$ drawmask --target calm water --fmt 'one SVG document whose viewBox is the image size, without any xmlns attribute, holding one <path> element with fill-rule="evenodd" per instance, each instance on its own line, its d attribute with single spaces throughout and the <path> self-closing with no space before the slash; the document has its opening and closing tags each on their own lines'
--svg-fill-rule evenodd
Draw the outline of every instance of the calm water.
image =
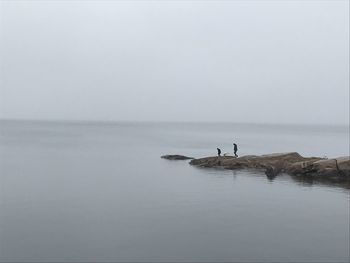
<svg viewBox="0 0 350 263">
<path fill-rule="evenodd" d="M 330 261 L 349 261 L 349 190 L 334 186 L 296 182 L 287 176 L 281 176 L 270 182 L 264 175 L 256 172 L 240 171 L 236 172 L 192 167 L 185 161 L 170 161 L 159 159 L 160 155 L 177 153 L 196 157 L 216 154 L 216 147 L 221 147 L 223 152 L 231 152 L 233 139 L 239 144 L 239 155 L 295 151 L 307 156 L 315 155 L 333 157 L 349 154 L 349 131 L 347 127 L 213 124 L 95 123 L 2 122 L 0 129 L 0 261 L 264 261 L 268 262 L 299 261 Z"/>
</svg>

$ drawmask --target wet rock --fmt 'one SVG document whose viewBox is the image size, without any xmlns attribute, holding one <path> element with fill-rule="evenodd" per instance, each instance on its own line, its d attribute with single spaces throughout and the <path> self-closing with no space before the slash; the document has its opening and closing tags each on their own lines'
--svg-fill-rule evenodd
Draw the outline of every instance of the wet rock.
<svg viewBox="0 0 350 263">
<path fill-rule="evenodd" d="M 287 167 L 286 172 L 293 175 L 302 175 L 322 178 L 337 178 L 341 180 L 346 179 L 350 177 L 350 161 L 349 157 L 338 157 L 340 158 L 328 159 L 323 159 L 314 161 L 298 162 L 291 165 Z"/>
<path fill-rule="evenodd" d="M 164 155 L 162 156 L 161 157 L 161 158 L 171 160 L 186 160 L 193 159 L 195 158 L 181 155 Z"/>
<path fill-rule="evenodd" d="M 286 173 L 297 176 L 306 176 L 318 179 L 329 179 L 335 181 L 350 181 L 350 161 L 349 157 L 341 157 L 333 159 L 327 159 L 316 157 L 304 157 L 296 152 L 290 152 L 288 153 L 277 153 L 258 156 L 252 155 L 236 158 L 232 156 L 212 157 L 208 157 L 191 160 L 189 164 L 202 167 L 222 167 L 226 169 L 258 169 L 264 171 L 269 178 L 273 178 L 282 173 Z"/>
</svg>

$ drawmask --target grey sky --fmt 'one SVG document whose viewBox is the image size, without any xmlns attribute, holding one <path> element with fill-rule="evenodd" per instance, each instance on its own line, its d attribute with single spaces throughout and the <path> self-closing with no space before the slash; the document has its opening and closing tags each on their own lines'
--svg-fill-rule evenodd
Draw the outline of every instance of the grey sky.
<svg viewBox="0 0 350 263">
<path fill-rule="evenodd" d="M 240 122 L 306 123 L 348 124 L 349 117 L 349 1 L 333 1 L 326 1 L 141 1 L 1 1 L 0 6 L 0 118 L 41 119 L 169 121 L 217 121 Z"/>
</svg>

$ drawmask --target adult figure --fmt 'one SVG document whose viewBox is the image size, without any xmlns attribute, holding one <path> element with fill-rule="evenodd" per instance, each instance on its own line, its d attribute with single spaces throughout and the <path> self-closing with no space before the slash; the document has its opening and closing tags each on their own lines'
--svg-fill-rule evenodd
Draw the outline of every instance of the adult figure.
<svg viewBox="0 0 350 263">
<path fill-rule="evenodd" d="M 234 149 L 234 153 L 235 157 L 238 157 L 237 153 L 238 149 L 237 144 L 235 143 L 233 143 Z"/>
<path fill-rule="evenodd" d="M 221 150 L 218 148 L 217 147 L 218 156 L 221 156 Z"/>
</svg>

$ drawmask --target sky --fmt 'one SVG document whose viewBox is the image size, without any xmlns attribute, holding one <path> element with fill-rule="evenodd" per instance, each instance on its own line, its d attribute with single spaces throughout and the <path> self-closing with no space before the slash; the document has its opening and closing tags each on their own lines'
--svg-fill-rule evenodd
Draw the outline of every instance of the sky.
<svg viewBox="0 0 350 263">
<path fill-rule="evenodd" d="M 322 124 L 349 125 L 349 0 L 320 1 L 314 0 L 296 1 L 203 1 L 199 0 L 191 1 L 82 1 L 13 1 L 1 0 L 0 5 L 0 119 L 88 120 L 93 121 L 173 121 Z"/>
</svg>

